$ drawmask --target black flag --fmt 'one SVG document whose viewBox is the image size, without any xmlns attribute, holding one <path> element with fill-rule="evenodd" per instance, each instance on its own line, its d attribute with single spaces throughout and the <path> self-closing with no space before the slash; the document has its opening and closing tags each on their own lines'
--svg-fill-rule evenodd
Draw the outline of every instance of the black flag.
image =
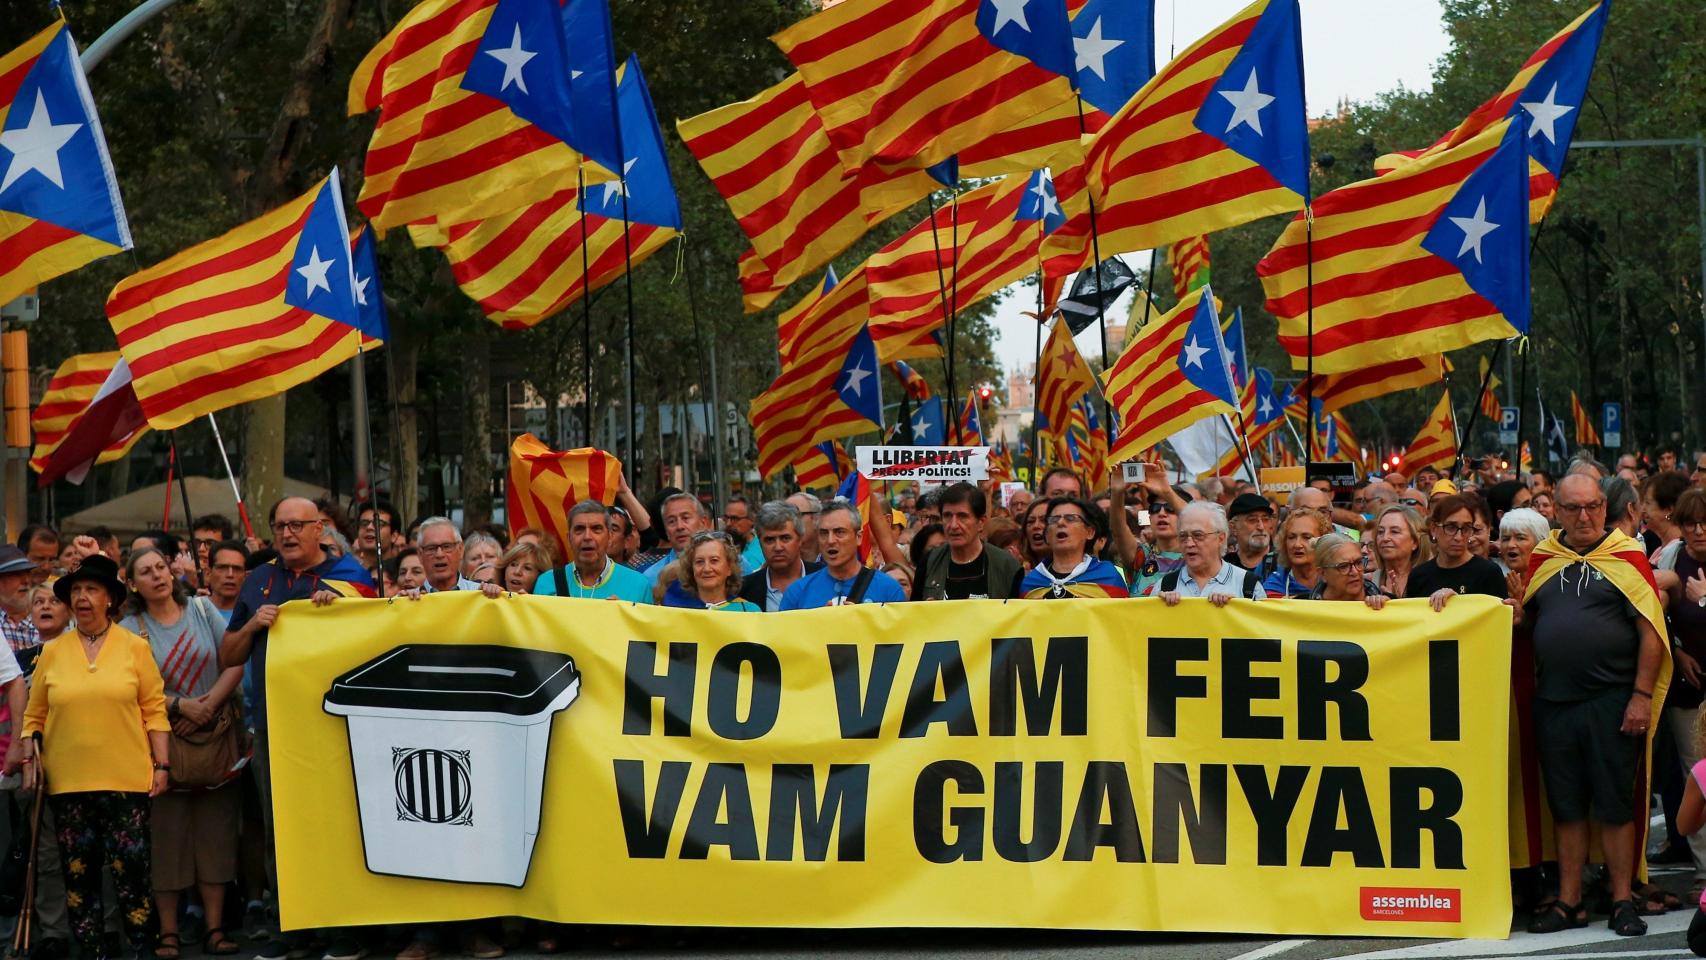
<svg viewBox="0 0 1706 960">
<path fill-rule="evenodd" d="M 1096 319 L 1099 310 L 1104 313 L 1125 290 L 1136 282 L 1135 274 L 1119 258 L 1111 257 L 1101 263 L 1097 269 L 1082 271 L 1075 277 L 1070 294 L 1060 302 L 1059 308 L 1074 335 L 1081 333 Z"/>
</svg>

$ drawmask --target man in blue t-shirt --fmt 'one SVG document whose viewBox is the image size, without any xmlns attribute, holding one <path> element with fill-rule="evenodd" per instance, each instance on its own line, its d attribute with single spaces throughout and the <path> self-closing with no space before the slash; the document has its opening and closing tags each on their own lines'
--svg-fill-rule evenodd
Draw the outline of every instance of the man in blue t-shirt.
<svg viewBox="0 0 1706 960">
<path fill-rule="evenodd" d="M 534 586 L 534 595 L 617 600 L 648 604 L 652 602 L 652 590 L 644 575 L 614 562 L 608 555 L 608 532 L 610 512 L 601 502 L 588 499 L 577 503 L 570 511 L 568 518 L 571 562 L 539 576 Z"/>
<path fill-rule="evenodd" d="M 845 500 L 838 499 L 824 505 L 817 524 L 818 542 L 826 567 L 793 582 L 784 593 L 779 607 L 781 611 L 843 605 L 850 603 L 881 603 L 906 601 L 906 595 L 899 583 L 886 574 L 864 568 L 858 554 L 860 519 L 855 509 Z"/>
</svg>

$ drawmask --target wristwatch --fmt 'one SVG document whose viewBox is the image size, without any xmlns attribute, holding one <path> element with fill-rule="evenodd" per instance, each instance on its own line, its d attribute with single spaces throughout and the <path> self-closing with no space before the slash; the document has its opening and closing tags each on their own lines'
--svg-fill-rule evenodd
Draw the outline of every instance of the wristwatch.
<svg viewBox="0 0 1706 960">
<path fill-rule="evenodd" d="M 153 763 L 153 770 L 157 772 L 169 772 L 171 768 L 170 763 L 162 763 L 157 761 Z"/>
</svg>

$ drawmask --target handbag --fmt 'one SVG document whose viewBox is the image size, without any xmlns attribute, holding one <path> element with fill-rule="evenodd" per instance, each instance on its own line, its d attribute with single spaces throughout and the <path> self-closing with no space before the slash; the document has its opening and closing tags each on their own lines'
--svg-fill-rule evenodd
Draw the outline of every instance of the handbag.
<svg viewBox="0 0 1706 960">
<path fill-rule="evenodd" d="M 171 789 L 212 789 L 234 780 L 252 753 L 252 744 L 249 732 L 243 720 L 239 696 L 234 692 L 221 705 L 207 723 L 187 734 L 179 734 L 175 729 L 169 733 L 168 756 L 170 766 L 168 781 Z M 192 598 L 185 615 L 207 616 L 200 608 L 200 598 Z M 143 640 L 149 640 L 146 626 L 139 615 L 137 620 Z"/>
</svg>

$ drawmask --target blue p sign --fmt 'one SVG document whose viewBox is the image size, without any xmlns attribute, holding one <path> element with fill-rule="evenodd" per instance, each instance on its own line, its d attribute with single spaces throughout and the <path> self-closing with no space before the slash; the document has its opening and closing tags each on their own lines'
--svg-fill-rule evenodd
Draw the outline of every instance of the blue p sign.
<svg viewBox="0 0 1706 960">
<path fill-rule="evenodd" d="M 1518 439 L 1517 433 L 1520 414 L 1520 408 L 1512 406 L 1501 407 L 1499 425 L 1499 441 L 1501 445 L 1508 445 L 1516 443 Z"/>
<path fill-rule="evenodd" d="M 1602 405 L 1603 442 L 1608 447 L 1621 448 L 1621 404 L 1616 402 L 1607 402 Z"/>
</svg>

